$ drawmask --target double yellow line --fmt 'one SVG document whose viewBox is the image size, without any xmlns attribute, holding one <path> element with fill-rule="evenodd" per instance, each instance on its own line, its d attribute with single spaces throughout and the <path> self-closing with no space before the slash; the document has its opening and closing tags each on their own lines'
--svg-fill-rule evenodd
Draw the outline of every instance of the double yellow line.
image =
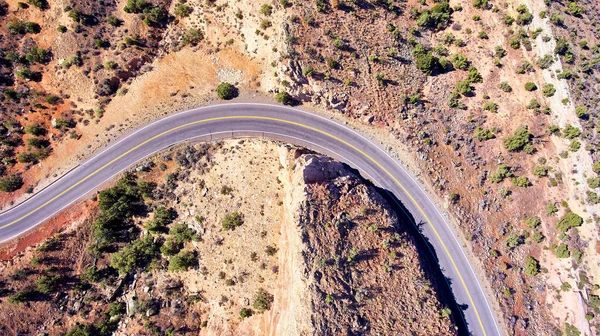
<svg viewBox="0 0 600 336">
<path fill-rule="evenodd" d="M 133 147 L 96 170 L 58 194 L 49 200 L 28 213 L 13 221 L 0 227 L 2 229 L 13 225 L 25 219 L 73 189 L 87 180 L 94 176 L 107 167 L 148 143 L 152 141 L 186 127 L 209 122 L 238 119 L 252 119 L 270 121 L 293 125 L 319 133 L 335 140 L 353 149 L 369 160 L 388 175 L 402 190 L 414 204 L 430 226 L 452 264 L 461 283 L 466 292 L 484 336 L 486 335 L 484 326 L 469 290 L 452 256 L 437 230 L 428 217 L 425 212 L 414 198 L 395 176 L 373 158 L 359 148 L 340 138 L 331 134 L 313 127 L 300 123 L 277 118 L 257 116 L 224 116 L 205 119 L 187 123 L 172 128 L 150 138 Z"/>
</svg>

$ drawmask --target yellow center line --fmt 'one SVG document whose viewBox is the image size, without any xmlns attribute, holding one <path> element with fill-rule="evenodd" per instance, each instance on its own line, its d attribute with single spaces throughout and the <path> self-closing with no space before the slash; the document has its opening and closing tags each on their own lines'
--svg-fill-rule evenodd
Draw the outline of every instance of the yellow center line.
<svg viewBox="0 0 600 336">
<path fill-rule="evenodd" d="M 486 334 L 483 324 L 473 299 L 461 274 L 452 256 L 437 230 L 428 217 L 425 212 L 414 198 L 396 177 L 395 177 L 385 168 L 378 162 L 366 153 L 355 146 L 340 138 L 331 134 L 313 127 L 296 122 L 286 120 L 277 118 L 257 116 L 225 116 L 219 117 L 209 118 L 188 123 L 177 126 L 165 131 L 150 138 L 133 147 L 104 165 L 69 187 L 38 207 L 19 218 L 11 222 L 0 227 L 2 229 L 13 225 L 30 216 L 84 182 L 94 176 L 107 167 L 148 143 L 161 137 L 183 128 L 194 125 L 204 123 L 215 121 L 220 121 L 230 119 L 253 119 L 273 121 L 293 125 L 316 132 L 331 138 L 353 149 L 369 160 L 388 175 L 402 190 L 410 199 L 433 230 L 444 251 L 450 260 L 457 274 L 462 285 L 466 292 L 484 335 Z"/>
</svg>

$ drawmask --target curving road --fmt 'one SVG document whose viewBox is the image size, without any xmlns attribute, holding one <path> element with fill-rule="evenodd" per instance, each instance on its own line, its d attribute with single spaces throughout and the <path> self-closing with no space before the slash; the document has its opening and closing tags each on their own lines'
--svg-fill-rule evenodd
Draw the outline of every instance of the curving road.
<svg viewBox="0 0 600 336">
<path fill-rule="evenodd" d="M 9 240 L 33 228 L 96 189 L 103 183 L 148 156 L 175 144 L 188 140 L 207 141 L 233 137 L 250 136 L 281 140 L 306 147 L 343 161 L 367 176 L 378 186 L 391 192 L 400 200 L 418 223 L 423 223 L 422 231 L 434 248 L 444 273 L 451 281 L 451 286 L 458 303 L 466 306 L 465 315 L 471 333 L 475 335 L 500 335 L 499 330 L 483 290 L 458 240 L 440 212 L 424 191 L 406 170 L 380 147 L 348 127 L 311 113 L 278 105 L 234 103 L 199 108 L 175 114 L 156 121 L 128 135 L 92 157 L 64 176 L 26 201 L 0 215 L 0 243 Z"/>
</svg>

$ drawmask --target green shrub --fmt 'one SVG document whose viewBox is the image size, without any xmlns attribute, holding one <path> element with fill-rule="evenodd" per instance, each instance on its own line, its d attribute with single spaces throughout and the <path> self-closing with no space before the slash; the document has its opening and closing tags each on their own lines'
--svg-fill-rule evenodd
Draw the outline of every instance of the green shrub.
<svg viewBox="0 0 600 336">
<path fill-rule="evenodd" d="M 12 192 L 17 190 L 21 188 L 23 184 L 23 182 L 22 178 L 18 175 L 13 174 L 0 178 L 0 191 L 5 192 Z"/>
<path fill-rule="evenodd" d="M 512 180 L 513 184 L 518 187 L 527 187 L 531 185 L 531 184 L 527 177 L 523 176 L 518 176 L 520 177 L 513 177 Z"/>
<path fill-rule="evenodd" d="M 512 37 L 510 38 L 509 39 L 509 45 L 514 49 L 519 49 L 521 44 L 520 41 L 521 40 L 517 37 Z"/>
<path fill-rule="evenodd" d="M 505 164 L 501 164 L 497 167 L 496 171 L 490 174 L 489 178 L 492 183 L 498 183 L 502 182 L 505 178 L 514 176 L 513 175 L 513 174 L 510 167 Z"/>
<path fill-rule="evenodd" d="M 219 99 L 228 100 L 235 98 L 237 96 L 238 92 L 237 88 L 233 85 L 229 83 L 225 82 L 221 82 L 217 87 L 217 95 Z"/>
<path fill-rule="evenodd" d="M 144 21 L 145 24 L 151 27 L 159 27 L 164 25 L 168 22 L 169 18 L 169 13 L 165 8 L 161 7 L 154 7 L 148 10 L 145 10 Z"/>
<path fill-rule="evenodd" d="M 531 82 L 527 82 L 525 85 L 525 89 L 528 91 L 533 91 L 537 89 L 537 87 L 535 83 Z"/>
<path fill-rule="evenodd" d="M 570 252 L 568 247 L 565 243 L 561 243 L 561 244 L 555 247 L 554 250 L 554 254 L 555 254 L 557 258 L 566 258 L 570 257 Z"/>
<path fill-rule="evenodd" d="M 504 23 L 509 26 L 513 24 L 515 20 L 511 15 L 505 15 L 503 19 Z"/>
<path fill-rule="evenodd" d="M 137 267 L 143 267 L 153 259 L 157 255 L 158 249 L 157 245 L 154 242 L 152 236 L 149 235 L 135 240 L 129 245 L 128 245 L 122 250 L 113 254 L 111 258 L 110 266 L 117 270 L 121 274 L 123 275 L 132 273 Z"/>
<path fill-rule="evenodd" d="M 555 94 L 556 90 L 553 84 L 549 83 L 547 84 L 545 84 L 542 90 L 544 96 L 549 97 L 553 96 Z"/>
<path fill-rule="evenodd" d="M 497 103 L 493 102 L 486 102 L 485 104 L 484 102 L 483 108 L 484 110 L 496 113 L 498 110 L 499 106 Z"/>
<path fill-rule="evenodd" d="M 511 92 L 512 92 L 512 87 L 506 82 L 502 82 L 499 84 L 499 88 L 503 91 L 508 93 Z"/>
<path fill-rule="evenodd" d="M 430 9 L 424 10 L 419 16 L 416 22 L 418 26 L 430 29 L 436 30 L 440 30 L 445 28 L 450 23 L 452 11 L 448 2 L 442 2 L 435 5 Z"/>
<path fill-rule="evenodd" d="M 479 126 L 478 125 L 475 129 L 475 136 L 479 141 L 483 141 L 495 138 L 495 137 L 494 133 L 490 130 L 488 129 L 482 128 Z"/>
<path fill-rule="evenodd" d="M 146 9 L 147 9 L 152 6 L 152 4 L 144 0 L 128 0 L 126 5 L 123 10 L 127 13 L 133 13 L 138 14 L 136 13 L 141 13 Z"/>
<path fill-rule="evenodd" d="M 427 51 L 421 44 L 417 44 L 413 49 L 413 56 L 416 67 L 423 72 L 429 75 L 439 66 L 439 62 L 437 58 L 433 55 L 431 51 Z"/>
<path fill-rule="evenodd" d="M 252 316 L 253 314 L 252 310 L 248 308 L 242 308 L 239 314 L 242 319 Z"/>
<path fill-rule="evenodd" d="M 483 78 L 476 68 L 474 66 L 470 66 L 468 70 L 468 78 L 467 80 L 471 83 L 481 83 L 483 82 Z"/>
<path fill-rule="evenodd" d="M 533 98 L 532 98 L 528 105 L 526 105 L 526 108 L 529 109 L 539 109 L 541 106 L 537 99 Z"/>
<path fill-rule="evenodd" d="M 538 66 L 543 69 L 547 69 L 548 68 L 554 63 L 554 59 L 552 55 L 548 54 L 545 55 L 537 61 Z"/>
<path fill-rule="evenodd" d="M 38 63 L 45 64 L 49 62 L 50 60 L 50 52 L 42 48 L 34 47 L 30 49 L 29 50 L 25 55 L 26 60 L 30 63 Z"/>
<path fill-rule="evenodd" d="M 31 124 L 26 126 L 25 127 L 24 129 L 27 134 L 28 134 L 36 136 L 42 136 L 46 134 L 46 129 L 41 126 L 38 124 Z"/>
<path fill-rule="evenodd" d="M 450 60 L 455 69 L 466 70 L 467 70 L 468 67 L 470 63 L 467 57 L 462 54 L 463 53 L 455 53 L 457 54 L 453 54 L 450 58 Z"/>
<path fill-rule="evenodd" d="M 160 253 L 166 256 L 171 256 L 176 254 L 181 250 L 182 246 L 182 244 L 175 239 L 171 237 L 170 237 L 165 240 L 165 241 L 161 247 L 160 248 Z"/>
<path fill-rule="evenodd" d="M 593 189 L 595 189 L 599 187 L 600 185 L 600 178 L 598 177 L 591 177 L 587 179 L 588 186 Z"/>
<path fill-rule="evenodd" d="M 572 140 L 569 146 L 570 151 L 572 152 L 576 152 L 581 148 L 581 144 L 580 142 L 576 140 Z"/>
<path fill-rule="evenodd" d="M 562 131 L 563 136 L 568 139 L 573 139 L 577 137 L 581 134 L 581 130 L 580 129 L 569 124 L 568 123 Z"/>
<path fill-rule="evenodd" d="M 190 29 L 182 36 L 181 41 L 182 45 L 190 45 L 195 46 L 203 39 L 203 35 L 201 31 L 198 29 L 191 28 L 193 29 Z"/>
<path fill-rule="evenodd" d="M 46 0 L 27 0 L 27 3 L 36 7 L 43 10 L 48 8 L 48 4 Z"/>
<path fill-rule="evenodd" d="M 578 227 L 582 225 L 583 223 L 583 218 L 575 213 L 569 212 L 562 217 L 557 224 L 557 227 L 560 232 L 565 233 L 571 228 L 574 227 Z"/>
<path fill-rule="evenodd" d="M 288 92 L 284 91 L 279 91 L 275 96 L 276 101 L 285 105 L 294 105 L 296 101 L 295 100 Z"/>
<path fill-rule="evenodd" d="M 587 111 L 587 107 L 585 106 L 577 106 L 575 111 L 577 116 L 582 119 L 587 119 L 588 117 Z"/>
<path fill-rule="evenodd" d="M 16 293 L 10 296 L 8 302 L 14 304 L 19 303 L 23 303 L 32 300 L 36 295 L 38 293 L 31 289 L 26 289 L 24 290 Z"/>
<path fill-rule="evenodd" d="M 197 264 L 197 259 L 195 255 L 192 251 L 180 251 L 179 253 L 169 258 L 169 271 L 174 272 L 185 271 Z"/>
<path fill-rule="evenodd" d="M 257 292 L 254 298 L 253 307 L 255 309 L 260 313 L 262 313 L 270 309 L 274 299 L 272 295 L 262 288 L 260 288 Z"/>
<path fill-rule="evenodd" d="M 226 214 L 222 221 L 222 226 L 224 230 L 232 230 L 242 225 L 243 223 L 243 219 L 242 214 L 236 211 L 231 213 Z"/>
<path fill-rule="evenodd" d="M 181 2 L 177 4 L 175 8 L 175 15 L 176 15 L 180 17 L 187 17 L 193 12 L 193 8 L 189 5 L 187 3 Z"/>
<path fill-rule="evenodd" d="M 488 0 L 473 0 L 473 5 L 475 8 L 482 9 L 486 9 L 488 6 Z"/>
<path fill-rule="evenodd" d="M 188 242 L 192 240 L 196 237 L 196 231 L 193 229 L 187 226 L 186 224 L 181 223 L 173 226 L 169 231 L 169 235 L 177 242 L 182 244 L 186 242 Z"/>
<path fill-rule="evenodd" d="M 504 140 L 504 146 L 508 151 L 513 152 L 522 150 L 530 141 L 532 136 L 528 129 L 527 125 L 523 125 L 518 128 L 513 136 L 506 137 Z"/>
<path fill-rule="evenodd" d="M 534 258 L 530 256 L 529 255 L 526 259 L 526 265 L 524 271 L 525 274 L 531 276 L 535 276 L 539 274 L 540 268 L 539 261 Z"/>
<path fill-rule="evenodd" d="M 164 207 L 160 207 L 156 209 L 154 215 L 154 219 L 148 222 L 145 227 L 148 231 L 153 232 L 165 232 L 168 225 L 172 223 L 174 217 L 172 209 L 167 209 Z"/>
<path fill-rule="evenodd" d="M 513 233 L 508 235 L 506 241 L 506 245 L 507 249 L 511 250 L 520 245 L 523 244 L 523 236 L 516 234 Z"/>
<path fill-rule="evenodd" d="M 546 206 L 546 213 L 547 215 L 551 215 L 557 213 L 558 211 L 557 207 L 552 203 L 551 203 Z"/>
<path fill-rule="evenodd" d="M 58 284 L 60 283 L 61 277 L 58 275 L 43 275 L 36 283 L 36 289 L 41 293 L 47 293 L 54 292 L 57 288 Z"/>
<path fill-rule="evenodd" d="M 517 24 L 522 25 L 527 25 L 531 23 L 533 19 L 533 16 L 531 12 L 527 11 L 523 13 L 521 13 L 519 14 L 516 19 Z"/>
<path fill-rule="evenodd" d="M 465 81 L 461 81 L 457 82 L 456 87 L 456 91 L 461 94 L 466 95 L 471 95 L 473 92 L 473 90 L 470 84 L 472 83 L 468 80 L 463 80 Z"/>
<path fill-rule="evenodd" d="M 538 166 L 535 166 L 533 173 L 535 176 L 539 178 L 544 177 L 548 175 L 548 168 L 544 166 Z"/>
<path fill-rule="evenodd" d="M 599 174 L 600 174 L 600 162 L 595 162 L 593 165 L 593 169 L 594 173 Z"/>
<path fill-rule="evenodd" d="M 260 10 L 259 10 L 262 15 L 269 16 L 272 14 L 273 7 L 271 5 L 267 4 L 263 4 L 260 8 Z"/>
<path fill-rule="evenodd" d="M 533 242 L 538 243 L 542 242 L 545 238 L 545 237 L 540 231 L 536 230 L 535 230 L 532 235 L 531 237 Z"/>
</svg>

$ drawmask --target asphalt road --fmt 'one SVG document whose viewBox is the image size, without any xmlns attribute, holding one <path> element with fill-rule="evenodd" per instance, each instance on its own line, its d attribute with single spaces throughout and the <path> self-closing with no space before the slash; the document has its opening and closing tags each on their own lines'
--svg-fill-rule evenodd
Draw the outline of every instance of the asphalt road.
<svg viewBox="0 0 600 336">
<path fill-rule="evenodd" d="M 423 223 L 422 231 L 434 248 L 443 272 L 451 282 L 451 287 L 459 304 L 467 306 L 465 316 L 471 333 L 475 335 L 500 335 L 497 324 L 480 284 L 456 236 L 440 212 L 421 187 L 405 169 L 379 146 L 348 127 L 311 113 L 276 105 L 235 103 L 210 106 L 182 112 L 156 121 L 124 137 L 82 163 L 75 169 L 26 201 L 0 215 L 0 242 L 9 240 L 35 227 L 68 206 L 97 189 L 100 185 L 148 156 L 175 144 L 189 140 L 207 141 L 235 137 L 253 136 L 281 140 L 306 147 L 338 159 L 357 169 L 376 185 L 393 193 L 411 214 L 417 223 Z"/>
</svg>

